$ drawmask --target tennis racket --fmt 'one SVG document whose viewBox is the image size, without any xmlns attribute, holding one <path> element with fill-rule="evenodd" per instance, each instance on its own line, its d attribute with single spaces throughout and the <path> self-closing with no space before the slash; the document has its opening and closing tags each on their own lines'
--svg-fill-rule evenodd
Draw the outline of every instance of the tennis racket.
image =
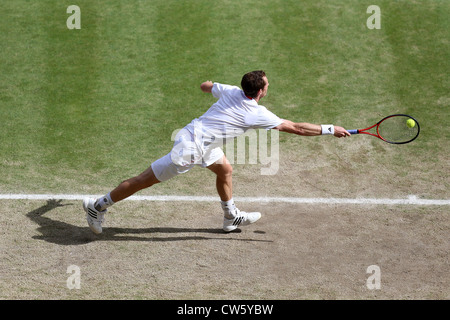
<svg viewBox="0 0 450 320">
<path fill-rule="evenodd" d="M 403 114 L 393 114 L 395 115 L 390 115 L 382 119 L 375 124 L 365 129 L 360 129 L 346 130 L 351 134 L 367 134 L 378 138 L 386 142 L 393 144 L 403 144 L 411 142 L 417 138 L 420 132 L 420 127 L 418 121 L 409 115 Z M 372 129 L 373 132 L 368 132 Z"/>
</svg>

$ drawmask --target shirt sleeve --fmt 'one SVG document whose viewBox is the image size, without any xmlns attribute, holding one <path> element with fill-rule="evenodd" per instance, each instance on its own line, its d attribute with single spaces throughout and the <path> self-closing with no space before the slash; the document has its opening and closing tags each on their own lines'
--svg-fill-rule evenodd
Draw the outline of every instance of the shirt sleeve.
<svg viewBox="0 0 450 320">
<path fill-rule="evenodd" d="M 218 99 L 227 91 L 230 90 L 240 90 L 238 87 L 229 85 L 223 84 L 216 82 L 213 85 L 212 90 L 211 92 L 214 97 Z"/>
<path fill-rule="evenodd" d="M 268 130 L 273 128 L 279 125 L 284 121 L 266 108 L 262 106 L 259 106 L 259 109 L 252 126 L 254 128 L 262 128 Z"/>
</svg>

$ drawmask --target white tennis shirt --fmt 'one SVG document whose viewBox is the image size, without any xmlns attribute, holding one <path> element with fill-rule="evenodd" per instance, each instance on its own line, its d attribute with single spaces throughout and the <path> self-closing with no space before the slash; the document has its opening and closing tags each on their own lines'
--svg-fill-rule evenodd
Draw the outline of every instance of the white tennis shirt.
<svg viewBox="0 0 450 320">
<path fill-rule="evenodd" d="M 244 133 L 249 129 L 264 129 L 268 130 L 277 126 L 284 121 L 263 106 L 258 104 L 254 99 L 248 98 L 240 87 L 217 83 L 213 83 L 212 94 L 218 100 L 201 116 L 193 120 L 186 128 L 192 133 L 196 133 L 196 140 L 201 136 L 202 141 L 217 142 L 220 140 L 223 143 Z"/>
<path fill-rule="evenodd" d="M 224 153 L 221 148 L 227 141 L 243 134 L 250 129 L 272 129 L 280 124 L 284 121 L 259 104 L 253 99 L 246 97 L 244 93 L 239 87 L 217 83 L 213 83 L 212 92 L 213 96 L 218 99 L 203 115 L 195 119 L 176 134 L 173 150 L 170 153 L 170 160 L 175 166 L 175 170 L 179 173 L 187 171 L 194 165 L 198 165 L 207 166 L 222 158 Z"/>
</svg>

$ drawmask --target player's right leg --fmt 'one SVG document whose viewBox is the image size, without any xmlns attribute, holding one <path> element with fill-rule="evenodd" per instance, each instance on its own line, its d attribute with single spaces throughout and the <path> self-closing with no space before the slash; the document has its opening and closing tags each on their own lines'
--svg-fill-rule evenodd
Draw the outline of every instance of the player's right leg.
<svg viewBox="0 0 450 320">
<path fill-rule="evenodd" d="M 262 213 L 256 212 L 247 212 L 241 211 L 235 206 L 232 194 L 232 167 L 224 154 L 222 159 L 207 167 L 210 170 L 216 174 L 216 188 L 221 200 L 222 209 L 224 213 L 223 228 L 224 232 L 230 232 L 236 229 L 240 226 L 250 225 L 260 219 Z"/>
</svg>

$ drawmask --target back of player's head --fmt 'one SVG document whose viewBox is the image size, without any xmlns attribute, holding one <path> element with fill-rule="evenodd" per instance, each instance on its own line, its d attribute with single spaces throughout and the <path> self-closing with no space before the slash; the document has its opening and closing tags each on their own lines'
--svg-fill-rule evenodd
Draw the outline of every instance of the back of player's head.
<svg viewBox="0 0 450 320">
<path fill-rule="evenodd" d="M 265 83 L 264 79 L 263 79 L 266 75 L 264 71 L 260 70 L 256 71 L 254 71 L 246 73 L 243 77 L 241 81 L 241 85 L 242 89 L 247 96 L 252 98 L 256 97 L 260 89 L 264 89 Z"/>
</svg>

